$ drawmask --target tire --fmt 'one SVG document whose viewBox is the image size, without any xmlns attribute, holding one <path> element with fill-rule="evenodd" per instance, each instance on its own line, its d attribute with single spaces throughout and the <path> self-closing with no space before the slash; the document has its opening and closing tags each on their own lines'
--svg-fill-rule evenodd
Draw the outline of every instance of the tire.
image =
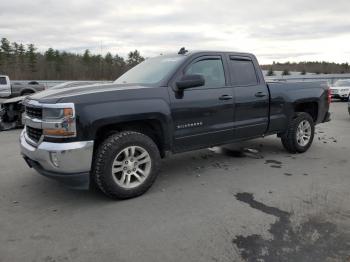
<svg viewBox="0 0 350 262">
<path fill-rule="evenodd" d="M 295 118 L 292 119 L 285 134 L 281 135 L 281 140 L 284 147 L 288 152 L 293 153 L 304 153 L 309 149 L 312 144 L 314 137 L 315 127 L 313 119 L 308 113 L 301 112 L 296 114 Z M 299 127 L 304 130 L 300 133 L 298 130 Z M 307 129 L 307 123 L 310 126 Z"/>
<path fill-rule="evenodd" d="M 132 131 L 125 131 L 112 135 L 100 144 L 95 155 L 92 172 L 92 176 L 98 188 L 107 196 L 114 199 L 127 199 L 136 197 L 145 193 L 152 185 L 157 177 L 160 165 L 160 154 L 157 146 L 151 138 L 141 133 Z M 146 163 L 141 163 L 146 161 Z"/>
</svg>

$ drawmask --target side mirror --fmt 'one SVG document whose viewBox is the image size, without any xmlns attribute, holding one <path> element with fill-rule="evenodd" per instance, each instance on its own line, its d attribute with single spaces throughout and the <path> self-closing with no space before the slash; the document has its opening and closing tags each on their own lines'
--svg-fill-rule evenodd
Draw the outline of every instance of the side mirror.
<svg viewBox="0 0 350 262">
<path fill-rule="evenodd" d="M 192 75 L 184 75 L 180 80 L 176 82 L 176 86 L 179 92 L 185 89 L 197 87 L 205 85 L 205 80 L 203 76 L 202 75 L 194 74 Z"/>
</svg>

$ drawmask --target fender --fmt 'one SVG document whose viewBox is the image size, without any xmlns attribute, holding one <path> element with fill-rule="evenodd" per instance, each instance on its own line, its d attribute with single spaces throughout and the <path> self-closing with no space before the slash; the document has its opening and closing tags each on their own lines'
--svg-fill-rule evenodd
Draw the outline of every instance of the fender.
<svg viewBox="0 0 350 262">
<path fill-rule="evenodd" d="M 84 140 L 94 140 L 99 129 L 109 125 L 116 125 L 129 122 L 140 121 L 156 120 L 160 123 L 164 139 L 164 144 L 171 148 L 173 130 L 171 127 L 173 126 L 169 104 L 168 102 L 163 99 L 157 98 L 151 98 L 149 99 L 136 100 L 131 105 L 129 100 L 121 101 L 112 101 L 100 104 L 86 104 L 84 107 L 78 108 L 79 112 L 79 117 L 77 120 L 81 128 L 80 132 L 82 135 Z"/>
</svg>

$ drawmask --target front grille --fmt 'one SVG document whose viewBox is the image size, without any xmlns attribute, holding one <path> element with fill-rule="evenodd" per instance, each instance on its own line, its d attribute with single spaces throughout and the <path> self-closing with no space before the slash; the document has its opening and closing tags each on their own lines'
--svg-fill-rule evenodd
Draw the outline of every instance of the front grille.
<svg viewBox="0 0 350 262">
<path fill-rule="evenodd" d="M 37 143 L 40 139 L 42 135 L 43 132 L 42 129 L 33 128 L 28 126 L 26 126 L 26 132 L 28 137 L 32 140 Z"/>
<path fill-rule="evenodd" d="M 25 111 L 27 116 L 31 118 L 42 119 L 42 108 L 36 107 L 30 107 L 26 106 Z"/>
</svg>

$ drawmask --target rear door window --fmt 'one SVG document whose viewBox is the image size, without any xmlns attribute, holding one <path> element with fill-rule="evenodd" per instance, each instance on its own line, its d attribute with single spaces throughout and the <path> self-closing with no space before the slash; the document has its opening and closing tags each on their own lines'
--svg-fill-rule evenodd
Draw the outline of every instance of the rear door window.
<svg viewBox="0 0 350 262">
<path fill-rule="evenodd" d="M 0 85 L 7 85 L 6 77 L 0 77 Z"/>
<path fill-rule="evenodd" d="M 252 61 L 248 58 L 230 58 L 230 71 L 232 82 L 233 85 L 240 86 L 244 86 L 257 85 L 258 81 L 254 65 Z"/>
</svg>

